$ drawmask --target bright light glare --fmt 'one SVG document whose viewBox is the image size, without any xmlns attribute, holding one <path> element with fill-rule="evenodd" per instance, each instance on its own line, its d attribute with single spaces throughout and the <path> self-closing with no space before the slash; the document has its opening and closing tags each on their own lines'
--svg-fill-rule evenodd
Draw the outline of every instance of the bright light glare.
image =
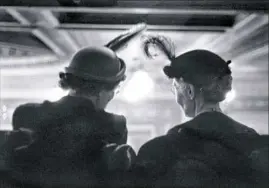
<svg viewBox="0 0 269 188">
<path fill-rule="evenodd" d="M 67 95 L 68 91 L 63 90 L 60 88 L 55 88 L 49 92 L 48 96 L 46 96 L 46 100 L 47 99 L 51 101 L 54 102 L 60 99 L 66 95 Z"/>
<path fill-rule="evenodd" d="M 228 103 L 234 100 L 236 96 L 236 94 L 235 90 L 232 90 L 226 94 L 226 98 L 224 102 Z"/>
<path fill-rule="evenodd" d="M 134 74 L 130 81 L 129 81 L 124 89 L 123 94 L 123 96 L 127 101 L 132 102 L 137 102 L 146 99 L 153 90 L 154 86 L 154 83 L 152 79 L 148 74 L 147 72 L 143 71 L 138 71 L 134 73 Z"/>
</svg>

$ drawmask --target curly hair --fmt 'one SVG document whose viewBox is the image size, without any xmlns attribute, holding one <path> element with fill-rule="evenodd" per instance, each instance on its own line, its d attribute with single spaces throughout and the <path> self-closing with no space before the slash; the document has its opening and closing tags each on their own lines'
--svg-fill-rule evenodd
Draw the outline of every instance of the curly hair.
<svg viewBox="0 0 269 188">
<path fill-rule="evenodd" d="M 97 95 L 100 91 L 105 90 L 109 91 L 115 89 L 115 88 L 119 83 L 120 82 L 112 83 L 106 83 L 94 80 L 87 80 L 74 75 L 73 74 L 60 72 L 59 75 L 60 80 L 59 81 L 58 83 L 61 88 L 65 90 L 71 89 L 74 90 L 84 93 L 90 94 L 93 95 Z"/>
</svg>

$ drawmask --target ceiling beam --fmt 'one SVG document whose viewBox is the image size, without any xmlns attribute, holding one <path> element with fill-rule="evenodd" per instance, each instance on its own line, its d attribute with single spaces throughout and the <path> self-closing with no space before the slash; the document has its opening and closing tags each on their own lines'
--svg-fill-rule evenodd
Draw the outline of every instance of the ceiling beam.
<svg viewBox="0 0 269 188">
<path fill-rule="evenodd" d="M 58 46 L 45 32 L 38 28 L 32 30 L 32 33 L 43 42 L 50 48 L 55 52 L 55 54 L 59 55 L 60 56 L 64 56 L 67 54 L 61 49 L 62 48 Z M 10 9 L 6 9 L 7 14 L 8 13 L 19 22 L 23 25 L 26 26 L 30 26 L 31 24 L 31 22 L 22 14 L 15 9 L 8 8 Z"/>
<path fill-rule="evenodd" d="M 33 33 L 31 32 L 35 29 L 37 29 L 37 27 L 35 26 L 31 26 L 29 25 L 27 26 L 16 23 L 12 23 L 0 22 L 0 31 L 7 32 L 20 32 Z"/>
<path fill-rule="evenodd" d="M 230 29 L 223 35 L 222 35 L 218 38 L 206 46 L 210 49 L 216 49 L 223 50 L 219 47 L 226 48 L 228 47 L 226 46 L 233 46 L 231 45 L 247 37 L 252 33 L 254 32 L 259 28 L 266 24 L 268 24 L 268 15 L 264 15 L 250 14 L 250 15 L 246 17 L 242 20 L 237 23 L 234 27 Z"/>
<path fill-rule="evenodd" d="M 41 14 L 42 16 L 43 14 L 43 19 L 44 19 L 48 22 L 49 26 L 54 28 L 60 25 L 59 20 L 55 17 L 51 11 L 48 10 L 44 10 L 40 12 Z M 71 36 L 69 34 L 67 31 L 58 31 L 61 33 L 59 33 L 68 44 L 66 44 L 72 48 L 74 52 L 78 51 L 80 48 L 80 47 L 76 40 Z"/>
<path fill-rule="evenodd" d="M 251 60 L 249 59 L 253 59 L 264 55 L 267 55 L 268 58 L 269 45 L 268 44 L 261 47 L 257 48 L 255 48 L 251 50 L 246 53 L 244 53 L 240 55 L 235 58 L 233 58 L 233 61 L 237 64 L 241 62 L 241 64 L 246 63 L 244 62 Z M 254 61 L 253 64 L 255 63 Z"/>
<path fill-rule="evenodd" d="M 12 22 L 0 22 L 0 31 L 27 32 L 32 32 L 35 34 L 36 30 L 41 30 L 44 26 L 47 28 L 53 28 L 53 29 L 59 25 L 60 24 L 57 18 L 53 15 L 51 11 L 47 10 L 43 10 L 38 13 L 39 15 L 35 15 L 38 14 L 35 12 L 27 12 L 32 14 L 32 18 L 34 18 L 38 17 L 39 19 L 36 24 L 31 22 L 30 20 L 25 17 L 23 17 L 22 13 L 20 13 L 16 11 L 8 9 L 7 12 L 10 14 L 20 22 L 20 24 Z M 76 40 L 71 36 L 69 34 L 67 31 L 56 31 L 60 33 L 59 34 L 67 44 L 65 46 L 72 48 L 72 51 L 74 52 L 78 51 L 81 47 L 78 44 Z M 40 36 L 40 32 L 36 34 L 44 39 L 44 35 Z M 54 46 L 58 44 L 54 43 L 56 44 L 50 48 L 55 48 Z M 41 16 L 43 18 L 40 20 Z M 43 33 L 45 33 L 44 30 Z"/>
<path fill-rule="evenodd" d="M 184 26 L 164 25 L 147 25 L 147 30 L 152 31 L 188 31 L 207 32 L 224 32 L 230 27 L 212 26 Z M 103 24 L 62 24 L 56 29 L 65 30 L 124 30 L 129 29 L 132 25 L 124 24 L 126 25 Z"/>
<path fill-rule="evenodd" d="M 58 7 L 32 7 L 6 6 L 2 6 L 0 9 L 1 10 L 9 8 L 15 9 L 19 11 L 20 10 L 24 10 L 28 11 L 32 10 L 36 11 L 47 10 L 55 12 L 62 12 L 83 13 L 91 13 L 112 14 L 146 14 L 173 15 L 180 15 L 184 14 L 193 15 L 235 15 L 239 13 L 238 11 L 232 10 L 218 10 L 204 9 L 200 9 L 168 8 L 139 8 L 115 7 L 111 8 L 105 7 L 101 8 L 101 7 L 97 8 L 97 7 L 93 8 L 89 7 L 62 7 L 64 6 Z"/>
<path fill-rule="evenodd" d="M 124 30 L 129 29 L 134 25 L 125 24 L 123 25 L 115 24 L 65 24 L 60 24 L 59 26 L 55 26 L 54 30 L 55 29 L 60 31 L 83 31 L 87 30 L 102 31 L 126 31 Z M 222 33 L 226 31 L 230 27 L 216 26 L 187 26 L 157 25 L 148 25 L 147 28 L 148 31 L 156 32 L 160 31 L 185 32 L 185 31 L 190 32 L 203 32 L 218 33 Z M 7 31 L 15 31 L 19 32 L 23 31 L 28 32 L 33 30 L 37 30 L 39 29 L 38 25 L 33 25 L 35 24 L 30 25 L 10 24 L 8 24 L 0 23 L 0 30 Z M 75 45 L 74 49 L 77 49 L 78 47 L 77 43 L 72 39 L 68 36 L 71 36 L 66 32 L 65 33 L 64 35 L 66 40 L 70 43 Z"/>
</svg>

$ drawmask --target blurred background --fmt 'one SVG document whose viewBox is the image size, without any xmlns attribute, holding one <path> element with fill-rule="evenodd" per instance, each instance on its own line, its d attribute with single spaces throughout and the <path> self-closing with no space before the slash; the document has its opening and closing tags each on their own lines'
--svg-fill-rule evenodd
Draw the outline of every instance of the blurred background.
<svg viewBox="0 0 269 188">
<path fill-rule="evenodd" d="M 27 0 L 1 0 L 0 7 L 0 130 L 12 130 L 11 120 L 14 109 L 20 104 L 28 102 L 41 102 L 46 99 L 55 101 L 67 94 L 57 87 L 58 74 L 68 63 L 73 54 L 81 48 L 88 46 L 101 46 L 135 24 L 142 22 L 148 23 L 148 34 L 166 35 L 176 44 L 176 53 L 179 54 L 192 49 L 207 49 L 217 53 L 227 60 L 232 60 L 231 66 L 233 73 L 234 81 L 233 90 L 222 105 L 225 112 L 236 120 L 253 128 L 261 134 L 268 134 L 268 2 L 258 0 L 239 1 L 224 0 L 210 1 L 161 0 L 157 1 L 149 0 L 52 0 L 43 1 Z M 128 121 L 129 137 L 128 141 L 136 150 L 149 139 L 166 133 L 168 129 L 187 120 L 179 106 L 175 104 L 171 89 L 171 83 L 162 72 L 162 67 L 170 62 L 156 52 L 156 59 L 152 60 L 147 59 L 141 49 L 142 36 L 131 43 L 117 54 L 127 62 L 127 80 L 121 87 L 121 91 L 106 110 L 125 115 Z"/>
</svg>

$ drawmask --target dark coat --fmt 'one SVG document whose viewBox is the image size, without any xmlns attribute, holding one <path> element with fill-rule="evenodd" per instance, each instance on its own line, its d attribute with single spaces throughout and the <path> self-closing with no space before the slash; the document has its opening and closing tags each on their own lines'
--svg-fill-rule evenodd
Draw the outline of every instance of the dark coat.
<svg viewBox="0 0 269 188">
<path fill-rule="evenodd" d="M 45 100 L 42 104 L 34 103 L 30 103 L 22 105 L 16 108 L 13 115 L 12 122 L 14 130 L 21 128 L 28 128 L 40 133 L 41 134 L 48 131 L 53 132 L 52 130 L 70 126 L 73 126 L 71 132 L 81 133 L 87 130 L 90 134 L 91 132 L 98 133 L 99 137 L 109 143 L 126 144 L 127 140 L 127 136 L 126 121 L 125 117 L 105 112 L 104 110 L 96 110 L 93 105 L 91 101 L 80 97 L 67 96 L 54 103 Z"/>
<path fill-rule="evenodd" d="M 251 140 L 260 136 L 252 129 L 241 124 L 221 113 L 217 112 L 207 112 L 199 115 L 190 121 L 174 127 L 164 136 L 158 137 L 148 142 L 142 146 L 138 153 L 137 161 L 132 172 L 136 174 L 137 186 L 146 185 L 150 187 L 165 187 L 169 186 L 174 187 L 238 187 L 245 187 L 251 183 L 253 179 L 253 172 L 250 168 L 250 160 L 245 156 L 249 154 L 251 150 Z"/>
<path fill-rule="evenodd" d="M 86 99 L 77 97 L 67 96 L 54 103 L 46 101 L 41 104 L 34 103 L 21 105 L 15 111 L 13 117 L 13 122 L 14 130 L 18 130 L 21 128 L 26 128 L 33 131 L 32 138 L 32 142 L 24 147 L 17 148 L 9 155 L 9 165 L 17 172 L 16 177 L 22 178 L 26 181 L 33 181 L 33 180 L 59 184 L 61 183 L 72 185 L 78 184 L 86 185 L 93 175 L 92 179 L 101 178 L 106 168 L 102 160 L 101 150 L 107 143 L 126 144 L 127 138 L 126 120 L 124 116 L 115 115 L 101 110 L 96 110 L 91 102 Z M 16 135 L 12 136 L 16 140 Z"/>
</svg>

